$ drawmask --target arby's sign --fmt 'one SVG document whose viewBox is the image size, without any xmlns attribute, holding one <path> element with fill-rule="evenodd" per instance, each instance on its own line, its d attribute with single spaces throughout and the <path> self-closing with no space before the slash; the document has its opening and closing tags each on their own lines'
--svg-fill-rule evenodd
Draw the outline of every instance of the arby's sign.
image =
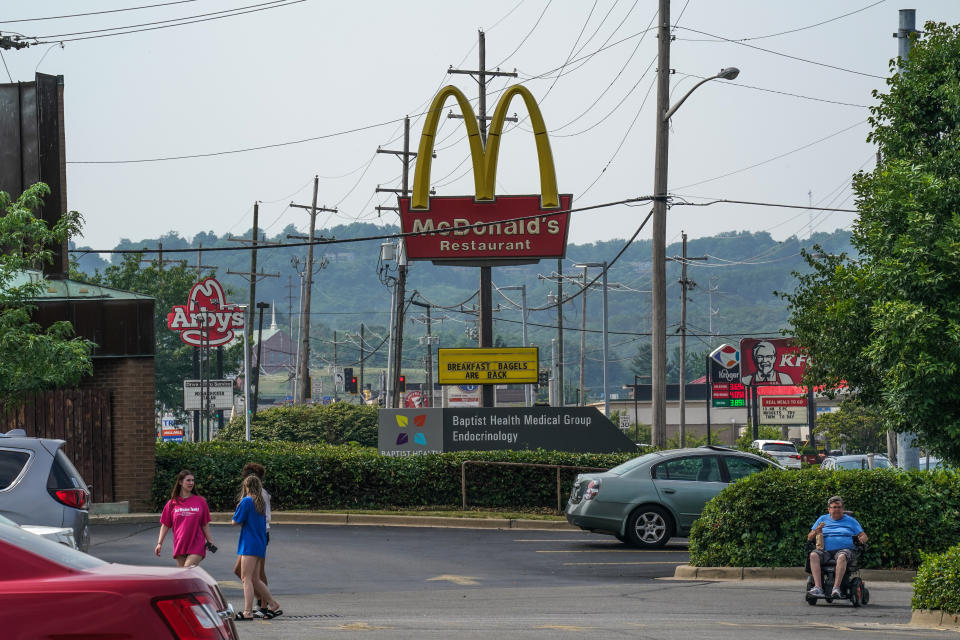
<svg viewBox="0 0 960 640">
<path fill-rule="evenodd" d="M 227 303 L 222 286 L 215 278 L 208 278 L 192 286 L 187 304 L 174 306 L 167 315 L 167 325 L 169 329 L 179 332 L 184 343 L 198 347 L 220 346 L 230 342 L 235 338 L 235 333 L 243 330 L 245 325 L 245 311 L 235 303 Z"/>
</svg>

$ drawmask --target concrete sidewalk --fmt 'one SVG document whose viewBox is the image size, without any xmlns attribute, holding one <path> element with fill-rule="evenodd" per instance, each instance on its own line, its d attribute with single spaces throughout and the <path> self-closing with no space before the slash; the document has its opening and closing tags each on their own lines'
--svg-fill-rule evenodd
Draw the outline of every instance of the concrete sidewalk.
<svg viewBox="0 0 960 640">
<path fill-rule="evenodd" d="M 794 580 L 801 581 L 806 580 L 807 575 L 803 567 L 700 567 L 688 565 L 682 565 L 675 568 L 674 579 L 683 580 L 714 580 L 719 581 L 742 580 Z M 865 583 L 873 581 L 884 582 L 912 582 L 917 574 L 915 570 L 860 569 L 860 573 Z"/>
<path fill-rule="evenodd" d="M 271 524 L 297 524 L 375 526 L 444 527 L 449 528 L 541 530 L 560 530 L 581 531 L 577 528 L 564 521 L 534 520 L 497 518 L 485 518 L 422 516 L 371 514 L 300 512 L 272 512 Z M 90 514 L 90 524 L 122 524 L 159 523 L 160 513 L 128 513 L 110 514 Z M 230 524 L 233 512 L 212 512 L 211 516 L 213 524 Z"/>
</svg>

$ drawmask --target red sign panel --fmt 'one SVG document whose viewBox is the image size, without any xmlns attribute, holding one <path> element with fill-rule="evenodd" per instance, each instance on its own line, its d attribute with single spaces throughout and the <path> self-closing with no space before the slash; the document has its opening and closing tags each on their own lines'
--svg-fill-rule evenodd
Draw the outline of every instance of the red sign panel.
<svg viewBox="0 0 960 640">
<path fill-rule="evenodd" d="M 712 406 L 720 408 L 727 407 L 742 407 L 746 406 L 746 391 L 744 385 L 737 383 L 730 383 L 722 382 L 720 383 L 712 383 Z"/>
<path fill-rule="evenodd" d="M 407 259 L 418 260 L 480 262 L 490 260 L 502 265 L 512 261 L 525 262 L 548 258 L 564 258 L 572 194 L 561 194 L 559 209 L 542 209 L 539 195 L 519 196 L 497 196 L 493 201 L 478 201 L 472 196 L 430 197 L 428 209 L 410 211 L 410 198 L 399 198 L 403 233 L 423 234 L 406 236 Z"/>
<path fill-rule="evenodd" d="M 799 346 L 794 345 L 792 338 L 769 339 L 744 339 L 740 340 L 741 370 L 741 382 L 745 385 L 799 385 L 801 381 L 808 357 Z"/>
<path fill-rule="evenodd" d="M 221 285 L 215 278 L 208 278 L 192 286 L 187 305 L 175 305 L 167 315 L 167 325 L 169 329 L 180 332 L 182 341 L 191 346 L 203 347 L 220 346 L 232 341 L 235 333 L 244 330 L 245 313 L 238 305 L 226 302 L 225 294 Z"/>
</svg>

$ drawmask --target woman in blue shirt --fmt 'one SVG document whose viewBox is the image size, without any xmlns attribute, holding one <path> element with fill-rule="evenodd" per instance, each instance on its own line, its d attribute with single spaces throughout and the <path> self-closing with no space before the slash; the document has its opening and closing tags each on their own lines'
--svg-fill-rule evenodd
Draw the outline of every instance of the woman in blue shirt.
<svg viewBox="0 0 960 640">
<path fill-rule="evenodd" d="M 260 565 L 264 560 L 266 548 L 266 523 L 265 512 L 266 508 L 260 480 L 256 475 L 250 475 L 243 480 L 242 497 L 232 518 L 232 525 L 242 525 L 238 543 L 237 553 L 240 558 L 241 574 L 244 596 L 243 610 L 237 613 L 235 619 L 239 621 L 246 621 L 261 617 L 269 619 L 282 614 L 279 603 L 274 599 L 267 585 L 260 580 Z M 267 607 L 266 612 L 252 611 L 255 592 L 260 594 Z"/>
<path fill-rule="evenodd" d="M 857 536 L 860 544 L 866 544 L 867 536 L 859 522 L 854 517 L 844 514 L 842 498 L 833 495 L 828 501 L 828 514 L 819 517 L 808 534 L 808 540 L 812 540 L 819 534 L 823 535 L 824 549 L 814 549 L 810 554 L 810 569 L 815 585 L 807 592 L 812 596 L 823 597 L 821 563 L 836 560 L 834 584 L 831 597 L 836 598 L 841 597 L 839 589 L 849 561 L 853 559 L 852 537 Z"/>
</svg>

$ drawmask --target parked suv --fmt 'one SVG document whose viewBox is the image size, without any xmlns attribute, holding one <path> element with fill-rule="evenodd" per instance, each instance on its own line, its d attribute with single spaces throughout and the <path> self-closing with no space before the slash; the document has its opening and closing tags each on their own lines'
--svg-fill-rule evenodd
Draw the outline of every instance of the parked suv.
<svg viewBox="0 0 960 640">
<path fill-rule="evenodd" d="M 772 457 L 780 464 L 787 468 L 799 469 L 802 465 L 801 457 L 798 452 L 796 446 L 793 442 L 784 440 L 756 440 L 752 442 L 751 446 Z"/>
<path fill-rule="evenodd" d="M 88 503 L 90 494 L 87 485 L 62 449 L 65 442 L 61 440 L 27 437 L 23 430 L 17 429 L 0 435 L 0 513 L 20 524 L 72 528 L 77 547 L 85 552 L 89 545 L 89 522 Z"/>
</svg>

